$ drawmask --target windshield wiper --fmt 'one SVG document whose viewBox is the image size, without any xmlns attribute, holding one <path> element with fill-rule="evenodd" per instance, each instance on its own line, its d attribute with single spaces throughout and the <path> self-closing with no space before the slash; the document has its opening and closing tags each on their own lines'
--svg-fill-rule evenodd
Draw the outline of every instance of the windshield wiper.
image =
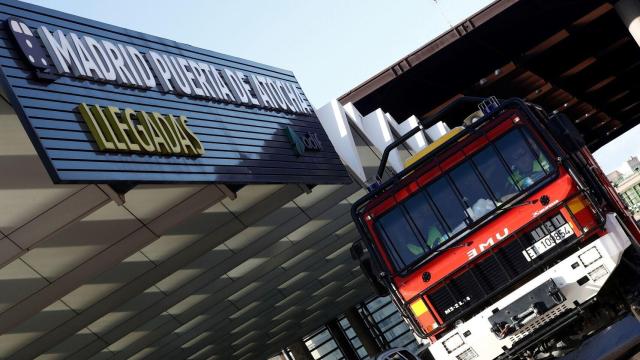
<svg viewBox="0 0 640 360">
<path fill-rule="evenodd" d="M 463 247 L 467 247 L 472 245 L 472 241 L 464 241 L 457 244 L 448 246 L 440 246 L 433 250 L 429 256 L 430 257 L 433 255 L 440 253 L 446 250 Z"/>
<path fill-rule="evenodd" d="M 444 251 L 456 248 L 465 247 L 471 246 L 472 242 L 470 241 L 462 241 L 464 242 L 457 243 L 453 243 L 449 244 L 445 243 L 440 246 L 437 247 L 431 251 L 425 260 L 425 261 L 430 259 L 434 256 Z"/>
<path fill-rule="evenodd" d="M 498 209 L 500 211 L 508 210 L 517 207 L 527 205 L 531 205 L 535 204 L 540 200 L 538 199 L 531 199 L 533 200 L 528 200 L 521 202 L 516 202 L 512 204 Z"/>
<path fill-rule="evenodd" d="M 400 273 L 401 276 L 406 276 L 412 271 L 419 267 L 423 264 L 427 262 L 436 255 L 444 251 L 451 249 L 463 247 L 467 247 L 472 245 L 472 241 L 464 241 L 459 243 L 447 246 L 446 247 L 447 243 L 443 243 L 442 245 L 437 247 L 430 252 L 427 256 L 418 262 L 414 264 L 409 266 Z"/>
<path fill-rule="evenodd" d="M 446 242 L 435 248 L 422 260 L 415 264 L 408 267 L 403 273 L 407 273 L 418 267 L 431 259 L 436 255 L 441 253 L 444 251 L 451 249 L 471 246 L 473 243 L 470 241 L 463 241 L 459 243 L 451 242 Z M 507 206 L 500 208 L 496 209 L 496 212 L 504 211 L 510 209 L 521 206 L 528 205 L 536 204 L 540 199 L 533 199 L 520 202 L 516 202 Z M 467 234 L 470 229 L 466 228 L 468 229 L 462 233 L 458 234 L 457 238 L 458 237 L 462 237 Z"/>
<path fill-rule="evenodd" d="M 439 246 L 432 250 L 425 260 L 427 260 L 431 258 L 435 255 L 440 253 L 446 250 L 463 247 L 467 247 L 472 245 L 472 241 L 464 241 L 459 243 L 447 246 L 447 243 L 444 243 L 440 246 Z M 516 202 L 507 206 L 498 209 L 498 211 L 503 211 L 517 207 L 521 206 L 528 205 L 536 204 L 540 199 L 533 199 L 520 202 Z M 469 229 L 466 231 L 458 235 L 463 236 Z"/>
</svg>

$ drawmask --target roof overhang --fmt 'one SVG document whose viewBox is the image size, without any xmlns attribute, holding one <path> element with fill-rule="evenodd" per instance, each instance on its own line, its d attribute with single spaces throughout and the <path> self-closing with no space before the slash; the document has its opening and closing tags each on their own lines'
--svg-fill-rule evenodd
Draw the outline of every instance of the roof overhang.
<svg viewBox="0 0 640 360">
<path fill-rule="evenodd" d="M 640 49 L 616 12 L 613 3 L 600 0 L 572 1 L 534 1 L 498 0 L 340 97 L 342 103 L 354 103 L 364 114 L 380 107 L 397 119 L 404 119 L 413 114 L 422 117 L 431 115 L 460 96 L 496 96 L 500 98 L 520 97 L 543 106 L 548 111 L 561 110 L 574 120 L 592 150 L 595 150 L 640 122 L 640 102 L 638 85 L 640 78 Z"/>
</svg>

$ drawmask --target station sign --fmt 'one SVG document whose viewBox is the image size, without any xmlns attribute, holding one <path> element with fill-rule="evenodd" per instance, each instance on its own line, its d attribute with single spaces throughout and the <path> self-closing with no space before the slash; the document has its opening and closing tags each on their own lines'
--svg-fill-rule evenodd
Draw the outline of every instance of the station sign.
<svg viewBox="0 0 640 360">
<path fill-rule="evenodd" d="M 350 179 L 319 122 L 313 109 L 293 74 L 288 71 L 86 19 L 17 1 L 5 1 L 0 6 L 0 62 L 2 86 L 55 183 L 154 183 L 158 182 L 255 183 L 349 183 Z"/>
</svg>

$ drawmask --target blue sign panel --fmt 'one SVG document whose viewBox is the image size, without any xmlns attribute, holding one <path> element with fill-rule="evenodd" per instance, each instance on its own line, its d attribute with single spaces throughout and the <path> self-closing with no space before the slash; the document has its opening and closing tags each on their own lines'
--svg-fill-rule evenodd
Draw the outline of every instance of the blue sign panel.
<svg viewBox="0 0 640 360">
<path fill-rule="evenodd" d="M 251 183 L 299 183 L 314 184 L 349 183 L 350 179 L 302 90 L 291 72 L 36 6 L 15 1 L 3 1 L 0 5 L 0 62 L 2 86 L 55 183 L 134 183 L 197 182 L 246 184 Z"/>
</svg>

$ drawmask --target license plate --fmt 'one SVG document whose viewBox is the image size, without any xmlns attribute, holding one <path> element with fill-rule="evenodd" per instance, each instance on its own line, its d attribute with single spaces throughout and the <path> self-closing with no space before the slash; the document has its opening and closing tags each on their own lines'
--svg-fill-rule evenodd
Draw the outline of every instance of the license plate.
<svg viewBox="0 0 640 360">
<path fill-rule="evenodd" d="M 564 225 L 553 231 L 548 235 L 537 241 L 531 246 L 527 248 L 523 251 L 523 254 L 527 260 L 527 261 L 531 261 L 537 257 L 555 246 L 560 242 L 574 234 L 571 227 L 567 222 Z"/>
</svg>

